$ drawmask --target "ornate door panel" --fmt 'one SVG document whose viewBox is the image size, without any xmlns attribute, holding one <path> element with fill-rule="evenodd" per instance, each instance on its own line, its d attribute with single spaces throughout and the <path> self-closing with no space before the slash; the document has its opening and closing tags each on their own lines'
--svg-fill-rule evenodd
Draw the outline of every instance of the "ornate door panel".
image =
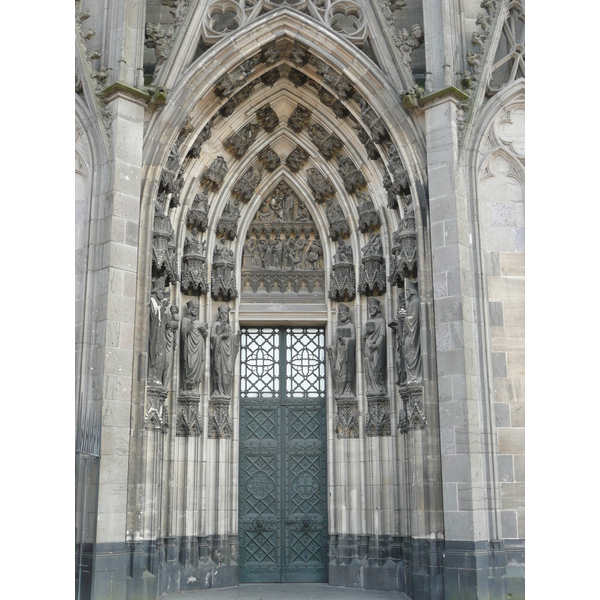
<svg viewBox="0 0 600 600">
<path fill-rule="evenodd" d="M 240 582 L 326 582 L 326 443 L 324 330 L 314 328 L 262 329 L 242 328 L 241 356 L 240 437 Z"/>
</svg>

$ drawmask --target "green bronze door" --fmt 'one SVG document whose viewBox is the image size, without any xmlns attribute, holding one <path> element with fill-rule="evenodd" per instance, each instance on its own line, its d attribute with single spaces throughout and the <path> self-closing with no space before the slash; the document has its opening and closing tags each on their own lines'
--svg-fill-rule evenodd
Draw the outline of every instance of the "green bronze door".
<svg viewBox="0 0 600 600">
<path fill-rule="evenodd" d="M 324 330 L 316 328 L 243 328 L 241 340 L 240 459 L 239 533 L 240 537 L 240 582 L 326 582 L 326 537 L 327 533 L 325 376 Z"/>
</svg>

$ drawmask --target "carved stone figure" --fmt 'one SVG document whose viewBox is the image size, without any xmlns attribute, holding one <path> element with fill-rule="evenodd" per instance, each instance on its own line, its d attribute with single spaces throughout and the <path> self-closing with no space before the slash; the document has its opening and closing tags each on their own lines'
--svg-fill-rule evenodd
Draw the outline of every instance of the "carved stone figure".
<svg viewBox="0 0 600 600">
<path fill-rule="evenodd" d="M 183 392 L 192 393 L 199 393 L 199 385 L 202 379 L 205 356 L 205 342 L 208 332 L 208 323 L 201 323 L 198 318 L 199 314 L 198 300 L 194 299 L 187 302 L 187 312 L 181 323 L 181 352 L 182 370 L 181 383 Z"/>
<path fill-rule="evenodd" d="M 250 123 L 228 138 L 223 145 L 233 156 L 240 158 L 244 155 L 250 146 L 255 140 L 260 127 L 258 124 Z"/>
<path fill-rule="evenodd" d="M 152 265 L 153 275 L 157 278 L 161 276 L 166 277 L 166 284 L 177 280 L 177 266 L 174 254 L 174 231 L 168 216 L 164 214 L 162 202 L 159 197 L 155 202 L 155 209 L 153 223 L 152 258 Z"/>
<path fill-rule="evenodd" d="M 334 90 L 342 100 L 348 100 L 354 91 L 349 81 L 344 76 L 333 69 L 317 58 L 314 62 L 318 73 L 323 76 L 323 84 Z"/>
<path fill-rule="evenodd" d="M 221 299 L 229 301 L 237 297 L 237 291 L 235 283 L 234 266 L 234 253 L 226 246 L 223 238 L 219 238 L 218 242 L 214 249 L 211 279 L 211 297 L 216 300 Z"/>
<path fill-rule="evenodd" d="M 168 310 L 169 300 L 165 296 L 165 277 L 160 277 L 154 283 L 151 291 L 150 306 L 149 341 L 148 366 L 148 384 L 162 386 L 163 384 L 164 374 L 168 364 L 167 355 L 167 344 L 166 333 L 167 319 L 166 315 Z"/>
<path fill-rule="evenodd" d="M 234 334 L 229 321 L 230 308 L 225 304 L 218 306 L 218 318 L 212 326 L 210 334 L 211 362 L 211 398 L 225 398 L 230 399 L 232 390 L 234 366 L 239 345 L 239 334 Z"/>
<path fill-rule="evenodd" d="M 263 51 L 261 59 L 268 65 L 273 65 L 279 60 L 281 56 L 279 51 L 275 45 L 273 44 Z"/>
<path fill-rule="evenodd" d="M 315 145 L 326 159 L 329 160 L 337 156 L 343 147 L 342 141 L 334 134 L 329 134 L 323 127 L 316 123 L 312 123 L 309 128 L 309 132 L 312 140 Z"/>
<path fill-rule="evenodd" d="M 367 396 L 384 396 L 387 390 L 386 385 L 386 324 L 381 312 L 380 302 L 374 298 L 369 298 L 368 303 L 368 319 L 364 327 L 363 334 L 363 361 L 365 377 Z"/>
<path fill-rule="evenodd" d="M 334 256 L 334 263 L 331 274 L 329 291 L 328 295 L 330 299 L 338 301 L 344 300 L 351 301 L 355 298 L 355 278 L 352 251 L 351 247 L 345 244 L 343 240 L 339 240 L 338 249 Z"/>
<path fill-rule="evenodd" d="M 254 194 L 254 191 L 262 179 L 262 170 L 259 168 L 250 166 L 245 172 L 232 189 L 232 195 L 236 196 L 238 199 L 244 202 L 249 202 Z"/>
<path fill-rule="evenodd" d="M 411 202 L 407 207 L 398 231 L 394 232 L 393 239 L 392 255 L 390 258 L 390 271 L 389 282 L 393 284 L 401 287 L 405 278 L 410 276 L 417 277 L 417 237 L 416 233 L 414 209 Z"/>
<path fill-rule="evenodd" d="M 321 264 L 321 259 L 323 252 L 321 243 L 319 239 L 315 238 L 309 246 L 306 258 L 307 268 L 314 270 L 319 269 Z"/>
<path fill-rule="evenodd" d="M 396 40 L 396 44 L 400 51 L 403 62 L 410 68 L 412 67 L 412 60 L 411 53 L 423 44 L 424 38 L 422 27 L 415 23 L 411 28 L 409 33 L 405 28 L 401 29 Z"/>
<path fill-rule="evenodd" d="M 362 174 L 356 167 L 350 158 L 344 157 L 340 157 L 338 160 L 338 171 L 343 179 L 344 185 L 347 191 L 352 194 L 358 189 L 363 189 L 366 185 L 366 180 Z"/>
<path fill-rule="evenodd" d="M 324 202 L 335 195 L 335 191 L 332 185 L 326 177 L 316 168 L 311 168 L 307 170 L 307 182 L 312 192 L 316 202 L 320 203 Z"/>
<path fill-rule="evenodd" d="M 321 102 L 326 106 L 330 107 L 338 119 L 342 119 L 347 117 L 350 113 L 343 104 L 326 90 L 323 86 L 319 86 L 318 94 Z"/>
<path fill-rule="evenodd" d="M 269 133 L 275 129 L 279 123 L 279 119 L 277 115 L 273 109 L 268 104 L 258 110 L 256 114 L 257 119 L 265 131 Z"/>
<path fill-rule="evenodd" d="M 422 383 L 422 370 L 420 336 L 420 299 L 418 293 L 417 286 L 413 282 L 407 281 L 406 290 L 406 315 L 404 319 L 402 348 L 404 364 L 406 369 L 406 384 L 409 386 L 414 385 L 418 385 Z"/>
<path fill-rule="evenodd" d="M 360 270 L 359 289 L 361 295 L 380 295 L 384 293 L 386 289 L 385 264 L 382 247 L 380 234 L 376 234 L 371 236 L 370 240 L 362 249 L 363 256 Z"/>
<path fill-rule="evenodd" d="M 337 203 L 334 204 L 331 200 L 327 200 L 327 204 L 326 213 L 329 224 L 329 233 L 330 237 L 334 242 L 344 237 L 349 237 L 350 231 L 348 224 L 341 208 Z"/>
<path fill-rule="evenodd" d="M 198 231 L 195 227 L 191 233 L 185 240 L 182 261 L 181 289 L 184 294 L 193 295 L 201 295 L 206 294 L 208 290 L 207 275 L 206 270 L 205 247 L 206 241 L 200 242 L 198 237 Z"/>
<path fill-rule="evenodd" d="M 299 171 L 304 165 L 308 161 L 309 157 L 305 150 L 298 146 L 290 153 L 286 159 L 286 163 L 290 170 L 295 173 Z"/>
<path fill-rule="evenodd" d="M 201 148 L 204 143 L 211 137 L 212 133 L 211 126 L 213 121 L 209 120 L 205 126 L 198 135 L 196 139 L 187 154 L 187 158 L 194 158 L 194 159 L 199 157 Z"/>
<path fill-rule="evenodd" d="M 261 82 L 266 86 L 272 87 L 276 81 L 280 79 L 281 74 L 278 68 L 275 68 L 260 76 Z"/>
<path fill-rule="evenodd" d="M 381 118 L 380 119 L 364 98 L 359 97 L 357 101 L 361 109 L 361 116 L 362 120 L 369 129 L 373 140 L 379 144 L 389 137 L 387 130 Z"/>
<path fill-rule="evenodd" d="M 350 397 L 355 398 L 355 377 L 356 373 L 355 360 L 355 329 L 353 324 L 350 320 L 349 307 L 344 304 L 340 304 L 338 311 L 338 324 L 335 341 L 332 345 L 327 347 L 327 352 L 329 357 L 332 370 L 335 398 Z"/>
<path fill-rule="evenodd" d="M 210 206 L 208 202 L 208 187 L 204 187 L 201 195 L 197 194 L 194 198 L 192 205 L 186 217 L 186 224 L 191 227 L 196 228 L 200 231 L 206 231 L 208 218 L 208 213 Z"/>
<path fill-rule="evenodd" d="M 175 333 L 179 327 L 179 309 L 176 305 L 172 305 L 166 315 L 165 331 L 166 345 L 166 357 L 165 366 L 162 379 L 163 386 L 167 387 L 173 356 L 175 343 L 176 341 Z"/>
<path fill-rule="evenodd" d="M 358 206 L 359 218 L 359 227 L 361 232 L 365 233 L 370 230 L 374 230 L 379 228 L 381 224 L 380 217 L 376 210 L 373 202 L 370 196 L 368 196 L 362 193 L 359 193 L 360 203 Z"/>
<path fill-rule="evenodd" d="M 228 168 L 226 162 L 222 156 L 218 156 L 203 175 L 200 183 L 205 186 L 215 194 L 219 189 L 227 172 Z"/>
<path fill-rule="evenodd" d="M 168 57 L 172 48 L 175 31 L 173 27 L 165 29 L 159 24 L 154 24 L 147 22 L 145 28 L 145 46 L 154 50 L 157 62 L 155 66 L 154 73 L 155 78 L 164 62 Z"/>
<path fill-rule="evenodd" d="M 311 114 L 311 111 L 310 111 L 301 105 L 297 105 L 297 106 L 291 114 L 288 119 L 287 123 L 290 128 L 297 133 L 301 132 L 304 128 L 308 126 Z"/>
<path fill-rule="evenodd" d="M 280 157 L 274 152 L 271 148 L 267 147 L 257 156 L 261 164 L 265 167 L 268 172 L 272 172 L 278 167 L 281 161 Z"/>
<path fill-rule="evenodd" d="M 234 240 L 237 234 L 237 226 L 240 215 L 239 204 L 239 200 L 235 199 L 233 203 L 229 202 L 225 207 L 217 225 L 217 235 L 225 236 L 227 239 Z"/>
<path fill-rule="evenodd" d="M 260 61 L 260 57 L 253 57 L 245 61 L 238 67 L 229 74 L 224 75 L 217 83 L 215 86 L 215 93 L 221 97 L 226 97 L 232 94 L 235 90 L 237 88 L 244 84 L 253 71 L 254 67 L 258 65 Z"/>
<path fill-rule="evenodd" d="M 291 62 L 297 66 L 301 67 L 305 65 L 308 61 L 310 57 L 310 53 L 299 45 L 294 45 L 289 52 L 289 58 Z"/>
<path fill-rule="evenodd" d="M 291 68 L 288 74 L 288 78 L 293 84 L 296 88 L 304 85 L 308 79 L 308 76 L 294 68 Z"/>
</svg>

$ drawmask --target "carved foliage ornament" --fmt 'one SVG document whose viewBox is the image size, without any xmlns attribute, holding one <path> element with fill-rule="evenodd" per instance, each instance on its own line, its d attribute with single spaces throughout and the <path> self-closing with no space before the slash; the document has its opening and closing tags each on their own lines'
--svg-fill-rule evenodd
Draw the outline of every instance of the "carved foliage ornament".
<svg viewBox="0 0 600 600">
<path fill-rule="evenodd" d="M 311 112 L 307 109 L 301 105 L 298 105 L 291 114 L 288 119 L 287 123 L 290 128 L 297 133 L 301 132 L 303 128 L 307 127 L 309 123 Z"/>
</svg>

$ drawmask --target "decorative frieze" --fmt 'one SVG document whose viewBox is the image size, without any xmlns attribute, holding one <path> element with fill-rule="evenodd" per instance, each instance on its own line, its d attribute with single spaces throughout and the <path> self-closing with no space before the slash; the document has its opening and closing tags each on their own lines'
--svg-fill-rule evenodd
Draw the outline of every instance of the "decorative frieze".
<svg viewBox="0 0 600 600">
<path fill-rule="evenodd" d="M 214 193 L 218 191 L 223 181 L 228 169 L 225 159 L 221 155 L 216 158 L 202 176 L 201 181 L 201 185 L 205 186 Z"/>
<path fill-rule="evenodd" d="M 311 168 L 306 170 L 307 176 L 307 182 L 317 203 L 324 203 L 328 198 L 332 198 L 335 194 L 335 190 L 329 180 L 316 168 Z"/>
<path fill-rule="evenodd" d="M 229 153 L 237 158 L 241 158 L 247 151 L 256 138 L 260 128 L 259 124 L 249 123 L 240 130 L 228 138 L 223 144 Z"/>
<path fill-rule="evenodd" d="M 208 213 L 210 206 L 208 202 L 208 187 L 203 189 L 202 194 L 196 194 L 191 207 L 186 216 L 186 224 L 190 227 L 195 228 L 199 231 L 203 232 L 206 231 L 208 223 Z"/>
<path fill-rule="evenodd" d="M 334 255 L 334 262 L 331 273 L 329 291 L 328 295 L 330 299 L 337 301 L 352 301 L 356 295 L 355 269 L 353 259 L 352 250 L 350 246 L 345 244 L 343 240 L 339 240 L 337 252 Z"/>
<path fill-rule="evenodd" d="M 262 179 L 262 170 L 258 167 L 254 167 L 250 166 L 240 178 L 232 189 L 232 195 L 236 197 L 243 202 L 250 202 L 256 188 Z"/>
<path fill-rule="evenodd" d="M 386 290 L 385 261 L 383 256 L 383 252 L 380 234 L 375 234 L 370 237 L 369 242 L 361 249 L 363 254 L 359 280 L 359 290 L 361 295 L 382 295 Z"/>
<path fill-rule="evenodd" d="M 361 172 L 356 167 L 350 158 L 344 157 L 340 157 L 338 160 L 338 171 L 344 183 L 345 188 L 349 193 L 353 194 L 358 190 L 366 187 L 367 182 Z"/>
<path fill-rule="evenodd" d="M 235 283 L 235 277 L 234 268 L 235 264 L 234 257 L 234 253 L 226 246 L 223 238 L 219 238 L 214 250 L 213 257 L 211 279 L 211 295 L 213 299 L 217 300 L 221 299 L 227 301 L 235 299 L 238 295 Z"/>
</svg>

